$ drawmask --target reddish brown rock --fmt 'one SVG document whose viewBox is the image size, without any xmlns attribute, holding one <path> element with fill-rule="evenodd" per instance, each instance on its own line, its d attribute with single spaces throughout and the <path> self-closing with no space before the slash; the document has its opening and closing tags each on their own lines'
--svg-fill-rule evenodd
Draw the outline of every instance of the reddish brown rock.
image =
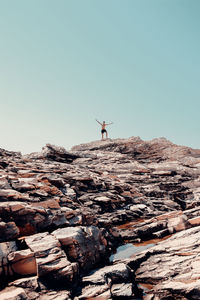
<svg viewBox="0 0 200 300">
<path fill-rule="evenodd" d="M 30 249 L 25 249 L 27 250 L 24 250 L 12 252 L 8 255 L 8 261 L 11 267 L 14 274 L 27 275 L 36 275 L 37 273 L 36 260 L 33 252 L 30 251 Z"/>
<path fill-rule="evenodd" d="M 31 206 L 36 207 L 42 207 L 48 209 L 48 208 L 51 209 L 60 209 L 59 201 L 57 200 L 53 200 L 54 199 L 50 200 L 42 201 L 36 203 L 32 203 Z"/>
</svg>

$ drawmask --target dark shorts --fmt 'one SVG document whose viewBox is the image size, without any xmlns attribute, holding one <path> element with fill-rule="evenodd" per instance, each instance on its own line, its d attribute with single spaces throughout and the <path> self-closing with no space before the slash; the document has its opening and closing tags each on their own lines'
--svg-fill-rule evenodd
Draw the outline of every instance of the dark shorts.
<svg viewBox="0 0 200 300">
<path fill-rule="evenodd" d="M 104 129 L 102 129 L 101 132 L 102 134 L 108 132 Z"/>
</svg>

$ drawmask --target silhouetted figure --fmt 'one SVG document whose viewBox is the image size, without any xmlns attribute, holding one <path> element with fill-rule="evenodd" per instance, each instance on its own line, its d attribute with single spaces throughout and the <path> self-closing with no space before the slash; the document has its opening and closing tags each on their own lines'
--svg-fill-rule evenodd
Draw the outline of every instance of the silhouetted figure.
<svg viewBox="0 0 200 300">
<path fill-rule="evenodd" d="M 96 118 L 96 120 L 101 126 L 101 131 L 102 139 L 104 139 L 104 133 L 106 133 L 106 138 L 108 138 L 108 134 L 106 128 L 106 126 L 113 124 L 113 122 L 109 123 L 106 124 L 104 120 L 103 123 L 99 122 Z"/>
</svg>

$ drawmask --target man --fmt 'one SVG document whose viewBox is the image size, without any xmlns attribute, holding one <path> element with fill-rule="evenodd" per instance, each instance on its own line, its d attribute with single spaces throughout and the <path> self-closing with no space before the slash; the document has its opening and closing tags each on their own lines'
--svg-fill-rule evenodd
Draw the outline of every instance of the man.
<svg viewBox="0 0 200 300">
<path fill-rule="evenodd" d="M 106 133 L 106 138 L 108 138 L 108 134 L 106 128 L 105 130 L 106 126 L 113 124 L 113 122 L 106 124 L 104 120 L 103 123 L 99 122 L 96 118 L 96 121 L 100 124 L 102 128 L 101 129 L 102 141 L 104 138 L 104 133 Z"/>
</svg>

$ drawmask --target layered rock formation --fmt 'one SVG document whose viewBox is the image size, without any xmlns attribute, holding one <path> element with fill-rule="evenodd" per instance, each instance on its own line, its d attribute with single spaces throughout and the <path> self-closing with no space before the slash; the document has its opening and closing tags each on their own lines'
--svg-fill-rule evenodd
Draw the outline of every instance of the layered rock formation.
<svg viewBox="0 0 200 300">
<path fill-rule="evenodd" d="M 38 153 L 23 156 L 19 153 L 0 149 L 0 299 L 99 299 L 200 299 L 198 265 L 199 261 L 200 197 L 200 150 L 175 145 L 163 138 L 145 142 L 138 138 L 134 137 L 129 139 L 122 139 L 98 141 L 73 147 L 71 151 L 48 144 Z M 144 242 L 151 243 L 149 248 L 124 258 L 109 260 L 110 255 L 122 244 L 131 243 L 138 246 Z"/>
</svg>

